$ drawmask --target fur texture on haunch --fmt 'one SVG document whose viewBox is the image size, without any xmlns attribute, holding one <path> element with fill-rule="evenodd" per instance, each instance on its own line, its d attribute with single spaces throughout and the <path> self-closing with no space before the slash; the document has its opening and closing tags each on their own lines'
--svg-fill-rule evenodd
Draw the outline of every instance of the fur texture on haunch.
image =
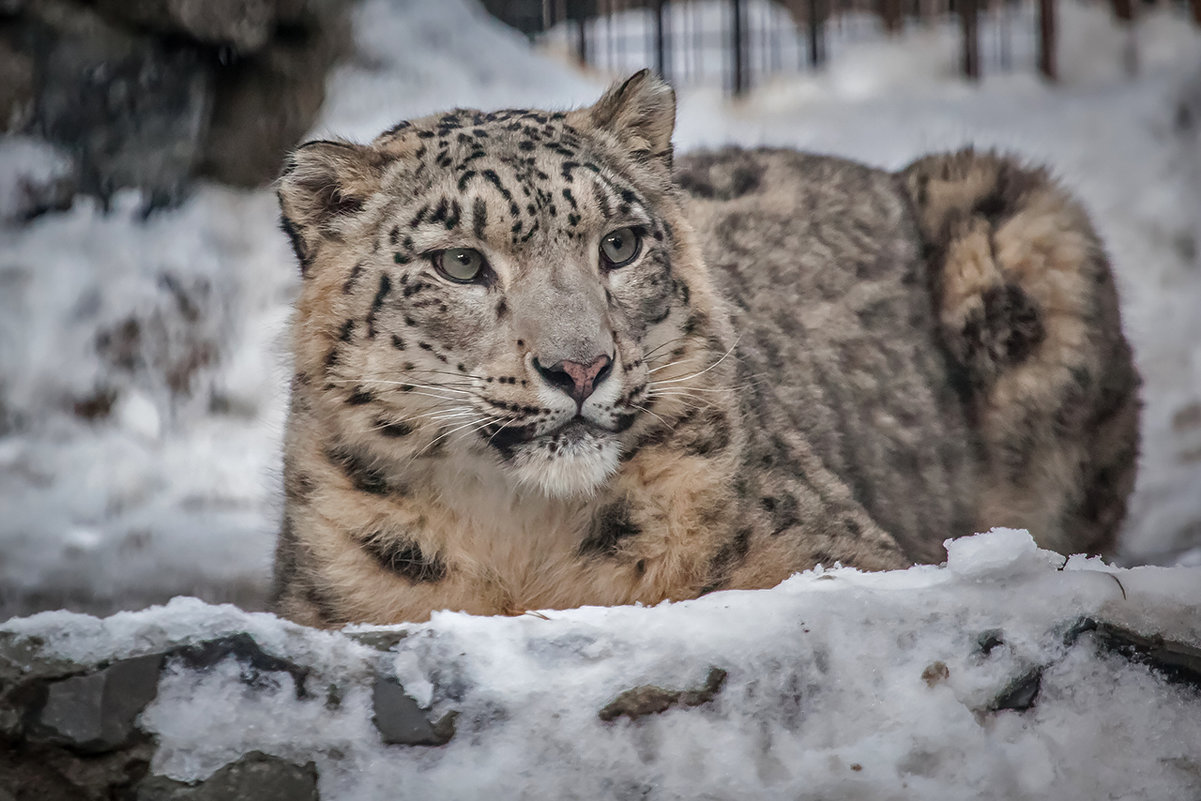
<svg viewBox="0 0 1201 801">
<path fill-rule="evenodd" d="M 1064 551 L 1102 552 L 1114 545 L 1137 457 L 1138 380 L 1122 333 L 1110 268 L 1082 209 L 1043 172 L 1002 156 L 964 152 L 925 158 L 898 174 L 786 150 L 726 150 L 673 159 L 674 95 L 645 71 L 609 91 L 595 106 L 568 112 L 459 110 L 399 124 L 368 145 L 313 141 L 294 151 L 279 185 L 284 229 L 292 239 L 304 279 L 291 330 L 295 368 L 284 458 L 286 502 L 276 561 L 276 609 L 297 621 L 320 626 L 421 620 L 440 608 L 485 614 L 690 598 L 716 589 L 768 587 L 819 562 L 882 570 L 943 559 L 942 540 L 999 525 L 1029 527 L 1042 544 Z"/>
</svg>

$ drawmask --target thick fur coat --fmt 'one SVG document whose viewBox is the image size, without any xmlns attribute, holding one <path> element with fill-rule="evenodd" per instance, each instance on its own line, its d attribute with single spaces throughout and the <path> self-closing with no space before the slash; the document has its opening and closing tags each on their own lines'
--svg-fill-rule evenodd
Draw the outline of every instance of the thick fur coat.
<svg viewBox="0 0 1201 801">
<path fill-rule="evenodd" d="M 768 587 L 818 563 L 885 569 L 942 560 L 942 540 L 999 525 L 1028 527 L 1042 544 L 1066 552 L 1105 552 L 1121 525 L 1137 454 L 1138 381 L 1121 328 L 1112 275 L 1086 214 L 1045 172 L 1002 156 L 964 152 L 928 157 L 895 174 L 841 160 L 782 150 L 726 150 L 673 159 L 674 96 L 667 85 L 641 72 L 587 108 L 568 112 L 459 110 L 399 124 L 368 145 L 314 141 L 294 152 L 279 185 L 284 224 L 300 261 L 303 283 L 293 322 L 294 380 L 284 459 L 286 502 L 277 555 L 275 596 L 280 613 L 311 625 L 418 620 L 441 608 L 484 614 L 690 598 L 716 589 Z"/>
</svg>

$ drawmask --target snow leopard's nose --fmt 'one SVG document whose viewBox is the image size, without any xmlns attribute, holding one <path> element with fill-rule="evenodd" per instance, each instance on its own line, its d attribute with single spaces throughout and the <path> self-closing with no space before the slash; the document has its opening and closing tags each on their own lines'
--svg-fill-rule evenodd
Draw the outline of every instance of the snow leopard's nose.
<svg viewBox="0 0 1201 801">
<path fill-rule="evenodd" d="M 595 389 L 610 373 L 613 360 L 605 354 L 597 357 L 588 364 L 567 360 L 561 361 L 549 367 L 545 366 L 535 357 L 533 361 L 534 367 L 548 384 L 564 392 L 574 399 L 579 407 L 593 393 Z"/>
</svg>

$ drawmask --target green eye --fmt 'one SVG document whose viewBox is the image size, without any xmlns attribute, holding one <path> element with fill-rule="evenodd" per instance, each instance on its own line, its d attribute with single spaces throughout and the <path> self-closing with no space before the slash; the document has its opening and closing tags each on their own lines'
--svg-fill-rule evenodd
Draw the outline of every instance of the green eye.
<svg viewBox="0 0 1201 801">
<path fill-rule="evenodd" d="M 600 252 L 603 263 L 609 268 L 615 268 L 624 266 L 630 263 L 639 255 L 641 248 L 641 237 L 635 230 L 629 227 L 623 227 L 609 233 L 602 238 L 600 245 Z"/>
<path fill-rule="evenodd" d="M 435 265 L 441 273 L 451 280 L 462 283 L 468 283 L 476 280 L 480 275 L 486 264 L 482 255 L 477 250 L 469 248 L 452 248 L 439 253 L 434 257 Z"/>
</svg>

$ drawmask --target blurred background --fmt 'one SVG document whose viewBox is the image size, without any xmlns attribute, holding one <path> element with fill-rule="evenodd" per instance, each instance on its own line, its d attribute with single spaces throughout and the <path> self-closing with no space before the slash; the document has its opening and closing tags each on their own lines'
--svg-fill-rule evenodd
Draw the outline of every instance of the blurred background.
<svg viewBox="0 0 1201 801">
<path fill-rule="evenodd" d="M 731 143 L 791 145 L 894 168 L 929 150 L 968 144 L 1002 147 L 1045 162 L 1084 200 L 1111 252 L 1123 295 L 1125 323 L 1145 379 L 1144 453 L 1119 562 L 1201 565 L 1201 0 L 628 0 L 0 0 L 0 618 L 60 607 L 103 614 L 188 594 L 256 609 L 264 606 L 279 502 L 279 457 L 288 370 L 284 330 L 299 277 L 277 220 L 272 184 L 285 150 L 308 137 L 336 134 L 364 141 L 402 119 L 450 107 L 569 107 L 590 103 L 609 81 L 649 65 L 677 84 L 680 100 L 678 150 Z"/>
</svg>

